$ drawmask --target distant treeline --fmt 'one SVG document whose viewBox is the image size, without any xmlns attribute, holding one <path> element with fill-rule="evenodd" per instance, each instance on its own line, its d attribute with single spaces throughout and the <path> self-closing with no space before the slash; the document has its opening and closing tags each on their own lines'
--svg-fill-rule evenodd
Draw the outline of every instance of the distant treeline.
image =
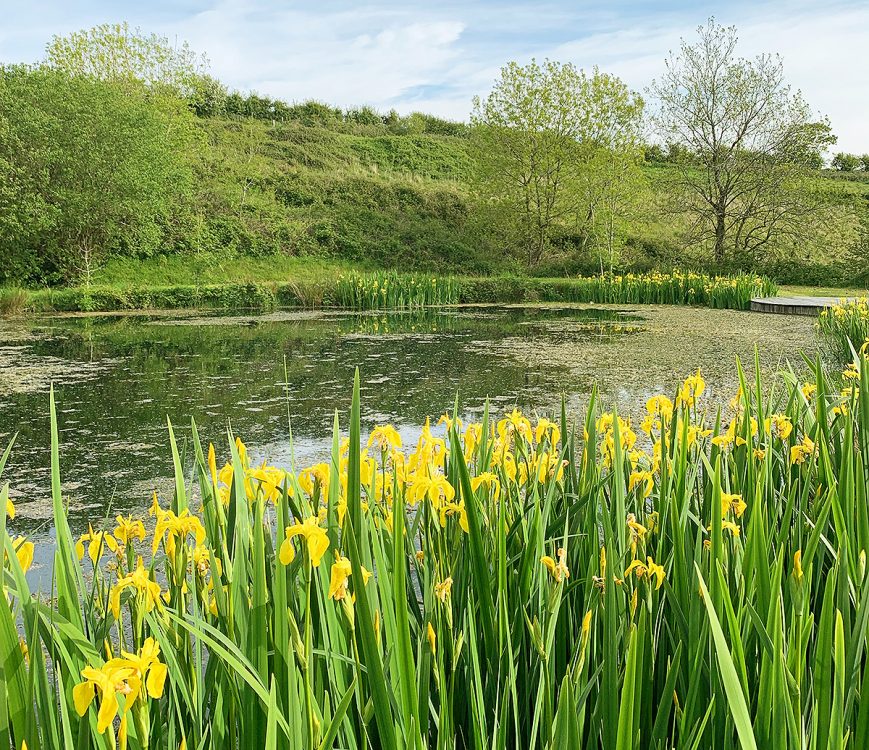
<svg viewBox="0 0 869 750">
<path fill-rule="evenodd" d="M 465 123 L 453 121 L 427 114 L 416 112 L 401 116 L 394 109 L 385 114 L 369 106 L 344 109 L 313 100 L 293 104 L 254 93 L 245 94 L 235 91 L 209 100 L 207 106 L 198 105 L 194 107 L 197 115 L 208 117 L 246 117 L 274 123 L 296 123 L 309 127 L 319 127 L 344 132 L 381 132 L 399 135 L 422 134 L 464 137 L 469 136 L 469 126 Z"/>
</svg>

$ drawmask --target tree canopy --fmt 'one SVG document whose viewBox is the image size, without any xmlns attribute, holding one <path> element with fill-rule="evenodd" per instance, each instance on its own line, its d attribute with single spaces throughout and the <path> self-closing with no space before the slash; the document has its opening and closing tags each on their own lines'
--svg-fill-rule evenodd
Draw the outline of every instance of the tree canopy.
<svg viewBox="0 0 869 750">
<path fill-rule="evenodd" d="M 819 154 L 835 141 L 828 121 L 814 117 L 806 101 L 786 83 L 781 58 L 763 54 L 750 61 L 736 56 L 737 39 L 736 28 L 720 26 L 712 19 L 698 30 L 698 40 L 692 44 L 683 40 L 679 52 L 669 56 L 664 75 L 650 87 L 658 106 L 652 118 L 663 141 L 684 146 L 692 158 L 677 163 L 681 168 L 679 207 L 692 216 L 691 240 L 710 243 L 715 261 L 720 264 L 730 257 L 752 258 L 777 239 L 800 236 L 817 207 L 803 188 L 808 171 L 817 164 Z"/>
<path fill-rule="evenodd" d="M 164 230 L 191 184 L 189 157 L 192 147 L 191 115 L 183 103 L 166 99 L 152 100 L 141 90 L 136 96 L 129 85 L 122 87 L 84 75 L 74 75 L 44 67 L 13 66 L 0 69 L 0 185 L 0 242 L 11 249 L 18 275 L 37 275 L 47 282 L 80 278 L 88 281 L 102 254 L 122 248 L 142 255 L 158 249 Z"/>
<path fill-rule="evenodd" d="M 186 97 L 190 96 L 200 84 L 199 78 L 206 74 L 207 62 L 204 56 L 197 56 L 187 42 L 172 44 L 168 38 L 157 34 L 146 34 L 137 28 L 133 29 L 126 22 L 111 24 L 107 23 L 66 35 L 53 37 L 46 49 L 45 61 L 48 66 L 72 76 L 84 76 L 105 81 L 132 81 L 152 88 L 167 87 Z"/>
<path fill-rule="evenodd" d="M 543 64 L 533 61 L 524 67 L 512 62 L 504 67 L 489 96 L 475 99 L 471 120 L 479 191 L 483 205 L 495 210 L 489 212 L 502 228 L 506 244 L 512 249 L 525 249 L 530 266 L 539 262 L 552 242 L 556 231 L 570 223 L 589 230 L 606 185 L 614 186 L 612 175 L 601 177 L 618 159 L 628 166 L 639 157 L 643 101 L 619 80 L 595 69 L 590 76 L 574 66 L 546 60 Z"/>
</svg>

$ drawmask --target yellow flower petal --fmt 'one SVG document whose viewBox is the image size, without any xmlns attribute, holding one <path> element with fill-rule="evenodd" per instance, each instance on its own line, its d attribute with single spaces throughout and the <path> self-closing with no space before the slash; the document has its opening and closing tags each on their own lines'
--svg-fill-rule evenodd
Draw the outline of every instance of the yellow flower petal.
<svg viewBox="0 0 869 750">
<path fill-rule="evenodd" d="M 94 685 L 90 682 L 83 682 L 73 687 L 73 698 L 75 707 L 79 716 L 84 716 L 95 696 L 95 690 Z"/>
<path fill-rule="evenodd" d="M 148 695 L 153 698 L 158 699 L 163 695 L 167 673 L 167 666 L 160 662 L 152 664 L 148 670 L 146 685 Z"/>
</svg>

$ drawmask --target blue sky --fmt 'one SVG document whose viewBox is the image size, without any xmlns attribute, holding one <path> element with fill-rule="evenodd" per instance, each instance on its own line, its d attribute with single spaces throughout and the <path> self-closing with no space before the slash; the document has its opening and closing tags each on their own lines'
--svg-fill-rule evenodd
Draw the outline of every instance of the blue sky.
<svg viewBox="0 0 869 750">
<path fill-rule="evenodd" d="M 275 0 L 30 0 L 0 0 L 0 62 L 37 61 L 49 37 L 107 21 L 128 20 L 132 25 L 190 43 L 196 50 L 208 54 L 212 72 L 231 87 L 255 91 L 293 101 L 315 98 L 343 106 L 366 104 L 407 113 L 416 109 L 466 120 L 473 95 L 486 92 L 505 61 L 548 57 L 588 68 L 597 65 L 641 91 L 662 71 L 664 57 L 711 15 L 740 29 L 740 53 L 747 57 L 766 51 L 783 55 L 787 79 L 802 92 L 816 113 L 828 115 L 839 138 L 838 150 L 869 152 L 869 2 L 852 0 L 822 3 L 797 0 L 715 3 L 704 2 L 627 0 L 467 2 L 362 1 L 282 2 Z"/>
</svg>

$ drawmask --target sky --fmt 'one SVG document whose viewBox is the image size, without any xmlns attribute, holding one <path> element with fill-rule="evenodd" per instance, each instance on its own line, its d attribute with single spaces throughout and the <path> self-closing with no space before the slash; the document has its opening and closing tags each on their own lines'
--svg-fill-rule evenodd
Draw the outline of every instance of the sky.
<svg viewBox="0 0 869 750">
<path fill-rule="evenodd" d="M 343 107 L 366 105 L 406 113 L 419 110 L 458 120 L 468 119 L 474 94 L 486 94 L 505 62 L 548 58 L 617 75 L 640 93 L 661 73 L 669 51 L 678 49 L 682 37 L 692 42 L 698 26 L 714 15 L 718 22 L 738 27 L 741 57 L 765 53 L 781 54 L 788 83 L 801 91 L 815 113 L 829 117 L 839 141 L 834 151 L 869 152 L 869 0 L 806 2 L 802 0 L 732 0 L 728 3 L 678 0 L 566 0 L 494 2 L 483 0 L 424 2 L 409 0 L 292 2 L 271 0 L 0 0 L 0 62 L 36 62 L 50 37 L 106 22 L 120 21 L 182 41 L 208 56 L 211 72 L 231 88 L 263 94 L 293 102 L 313 98 Z"/>
</svg>

